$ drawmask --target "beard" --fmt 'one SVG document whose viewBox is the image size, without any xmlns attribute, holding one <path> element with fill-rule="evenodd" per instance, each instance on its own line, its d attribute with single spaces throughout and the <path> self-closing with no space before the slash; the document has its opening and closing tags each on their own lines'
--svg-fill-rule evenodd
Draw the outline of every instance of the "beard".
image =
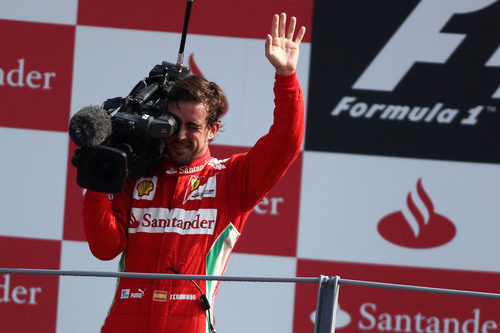
<svg viewBox="0 0 500 333">
<path fill-rule="evenodd" d="M 192 143 L 188 140 L 184 140 L 180 141 L 176 140 L 166 144 L 166 151 L 168 156 L 173 163 L 177 165 L 188 165 L 201 155 L 197 153 L 194 149 Z"/>
</svg>

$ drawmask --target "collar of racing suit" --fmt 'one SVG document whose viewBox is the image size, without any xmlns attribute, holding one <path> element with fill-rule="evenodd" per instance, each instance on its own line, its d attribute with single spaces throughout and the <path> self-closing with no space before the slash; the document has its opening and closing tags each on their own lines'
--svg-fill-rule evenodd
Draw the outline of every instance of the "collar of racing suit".
<svg viewBox="0 0 500 333">
<path fill-rule="evenodd" d="M 163 161 L 161 169 L 161 172 L 168 176 L 176 176 L 181 175 L 192 174 L 197 173 L 204 169 L 209 162 L 212 158 L 209 147 L 207 151 L 200 157 L 192 162 L 188 165 L 184 165 L 180 166 L 175 164 L 166 156 Z"/>
</svg>

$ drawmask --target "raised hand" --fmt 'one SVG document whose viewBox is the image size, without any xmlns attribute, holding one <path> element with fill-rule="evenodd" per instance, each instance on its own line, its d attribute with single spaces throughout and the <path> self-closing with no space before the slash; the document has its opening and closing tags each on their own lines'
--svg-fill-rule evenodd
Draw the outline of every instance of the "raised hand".
<svg viewBox="0 0 500 333">
<path fill-rule="evenodd" d="M 266 36 L 265 51 L 266 57 L 275 68 L 277 74 L 282 75 L 293 73 L 296 69 L 299 55 L 299 47 L 306 30 L 304 26 L 301 27 L 294 40 L 293 37 L 295 32 L 296 22 L 296 18 L 292 16 L 287 30 L 286 28 L 286 13 L 282 13 L 281 15 L 275 14 L 272 21 L 271 33 Z"/>
</svg>

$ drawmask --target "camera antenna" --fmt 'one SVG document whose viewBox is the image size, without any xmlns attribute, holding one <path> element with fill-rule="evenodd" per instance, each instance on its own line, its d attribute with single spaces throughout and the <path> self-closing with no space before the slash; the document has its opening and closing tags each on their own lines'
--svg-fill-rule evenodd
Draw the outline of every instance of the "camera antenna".
<svg viewBox="0 0 500 333">
<path fill-rule="evenodd" d="M 184 21 L 183 29 L 181 39 L 179 51 L 176 66 L 177 64 L 177 69 L 180 70 L 183 64 L 184 56 L 184 50 L 186 38 L 188 27 L 193 0 L 187 0 L 187 2 Z"/>
</svg>

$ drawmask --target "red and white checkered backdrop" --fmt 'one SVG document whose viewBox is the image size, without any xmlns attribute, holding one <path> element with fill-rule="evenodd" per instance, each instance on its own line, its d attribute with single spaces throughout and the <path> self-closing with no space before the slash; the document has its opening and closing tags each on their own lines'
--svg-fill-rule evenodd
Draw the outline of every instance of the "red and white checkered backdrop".
<svg viewBox="0 0 500 333">
<path fill-rule="evenodd" d="M 272 121 L 274 70 L 264 57 L 264 41 L 273 13 L 286 11 L 309 29 L 301 48 L 298 76 L 306 97 L 307 132 L 304 149 L 287 174 L 253 211 L 227 267 L 226 275 L 273 276 L 277 277 L 338 275 L 344 278 L 500 293 L 500 215 L 498 209 L 500 186 L 498 115 L 500 53 L 498 27 L 499 2 L 494 0 L 362 0 L 325 2 L 308 0 L 246 1 L 194 1 L 185 54 L 186 63 L 206 78 L 219 83 L 227 94 L 229 105 L 222 130 L 210 147 L 218 158 L 245 150 L 266 133 Z M 117 271 L 117 259 L 105 263 L 90 255 L 81 221 L 82 190 L 76 184 L 76 171 L 69 161 L 75 148 L 68 136 L 68 119 L 83 106 L 99 104 L 110 97 L 123 96 L 159 62 L 176 60 L 186 1 L 78 0 L 0 0 L 0 132 L 1 180 L 0 267 Z M 500 332 L 500 302 L 492 300 L 420 294 L 345 286 L 340 288 L 339 332 Z M 98 332 L 116 290 L 113 278 L 0 275 L 0 332 Z M 216 302 L 216 329 L 221 332 L 312 332 L 318 285 L 227 283 L 222 283 Z"/>
</svg>

